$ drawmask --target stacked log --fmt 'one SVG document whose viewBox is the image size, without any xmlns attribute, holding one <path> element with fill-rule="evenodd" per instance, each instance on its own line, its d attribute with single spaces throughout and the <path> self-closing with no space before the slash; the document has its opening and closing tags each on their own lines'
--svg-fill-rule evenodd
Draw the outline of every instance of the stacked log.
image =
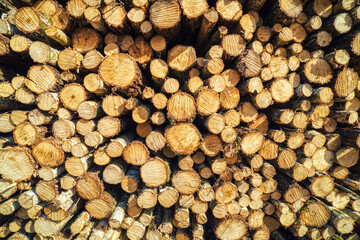
<svg viewBox="0 0 360 240">
<path fill-rule="evenodd" d="M 129 239 L 133 240 L 208 239 L 235 240 L 240 239 L 360 239 L 360 182 L 359 167 L 360 129 L 359 125 L 360 93 L 360 4 L 354 0 L 317 0 L 313 1 L 291 0 L 219 0 L 215 1 L 197 0 L 129 0 L 121 2 L 110 0 L 7 0 L 0 3 L 0 238 L 15 239 Z"/>
</svg>

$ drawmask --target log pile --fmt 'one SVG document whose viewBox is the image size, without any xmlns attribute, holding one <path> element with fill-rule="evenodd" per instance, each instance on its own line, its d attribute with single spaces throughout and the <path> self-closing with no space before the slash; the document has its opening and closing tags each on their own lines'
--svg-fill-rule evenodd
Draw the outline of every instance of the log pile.
<svg viewBox="0 0 360 240">
<path fill-rule="evenodd" d="M 0 5 L 0 196 L 0 238 L 29 240 L 62 239 L 200 240 L 207 239 L 235 240 L 240 239 L 360 239 L 360 179 L 359 168 L 360 129 L 358 112 L 360 108 L 360 2 L 355 0 L 126 0 L 1 0 Z"/>
</svg>

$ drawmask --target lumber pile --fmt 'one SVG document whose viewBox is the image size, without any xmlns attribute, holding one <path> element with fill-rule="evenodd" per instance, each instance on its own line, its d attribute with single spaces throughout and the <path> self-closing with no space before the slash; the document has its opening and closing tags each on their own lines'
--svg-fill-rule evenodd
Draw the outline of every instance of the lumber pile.
<svg viewBox="0 0 360 240">
<path fill-rule="evenodd" d="M 0 238 L 29 240 L 66 239 L 194 240 L 213 239 L 229 240 L 304 239 L 360 239 L 360 170 L 359 159 L 360 137 L 359 113 L 360 105 L 360 2 L 355 0 L 70 0 L 1 0 L 0 8 Z"/>
</svg>

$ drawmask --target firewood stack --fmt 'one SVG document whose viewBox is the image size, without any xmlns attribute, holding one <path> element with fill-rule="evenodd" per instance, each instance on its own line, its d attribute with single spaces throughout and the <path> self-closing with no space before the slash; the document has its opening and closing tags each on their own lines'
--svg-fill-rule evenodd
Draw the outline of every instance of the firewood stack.
<svg viewBox="0 0 360 240">
<path fill-rule="evenodd" d="M 194 240 L 217 239 L 225 240 L 308 239 L 360 239 L 360 168 L 359 164 L 360 132 L 359 118 L 360 100 L 360 2 L 353 0 L 169 0 L 1 0 L 0 45 L 0 238 L 29 240 L 66 239 Z"/>
</svg>

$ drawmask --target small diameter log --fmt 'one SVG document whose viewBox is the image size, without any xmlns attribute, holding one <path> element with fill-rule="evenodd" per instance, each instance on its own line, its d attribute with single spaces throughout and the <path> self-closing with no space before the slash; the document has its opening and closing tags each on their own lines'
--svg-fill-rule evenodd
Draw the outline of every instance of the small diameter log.
<svg viewBox="0 0 360 240">
<path fill-rule="evenodd" d="M 49 141 L 45 141 L 41 142 L 33 147 L 32 154 L 36 161 L 43 167 L 54 167 L 58 166 L 62 164 L 64 160 L 64 153 L 60 147 L 54 142 L 51 140 L 47 140 Z"/>
<path fill-rule="evenodd" d="M 102 17 L 101 13 L 96 7 L 90 6 L 92 7 L 87 7 L 85 11 L 84 12 L 84 16 L 88 23 L 89 22 L 93 28 L 100 32 L 101 32 L 105 33 L 107 30 L 104 20 Z"/>
<path fill-rule="evenodd" d="M 50 202 L 56 198 L 59 194 L 57 183 L 58 182 L 54 179 L 50 181 L 44 181 L 42 180 L 37 183 L 35 189 L 35 191 L 38 197 L 43 201 Z"/>
<path fill-rule="evenodd" d="M 270 61 L 268 66 L 270 71 L 271 71 L 271 75 L 275 78 L 282 78 L 284 77 L 288 74 L 289 70 L 287 60 L 280 56 L 275 56 L 277 57 L 272 57 Z"/>
<path fill-rule="evenodd" d="M 154 55 L 159 58 L 161 58 L 166 55 L 166 39 L 161 35 L 156 35 L 152 37 L 150 41 L 150 45 L 153 51 L 154 51 Z M 168 73 L 168 69 L 165 61 L 160 61 L 160 63 L 165 63 L 160 70 L 161 75 L 162 74 L 166 74 Z M 151 70 L 150 70 L 152 74 L 153 76 L 153 71 Z M 160 73 L 154 75 L 156 79 L 156 76 Z M 154 69 L 153 68 L 154 72 L 158 72 Z M 161 59 L 157 59 L 159 60 Z M 156 62 L 156 59 L 155 60 Z"/>
<path fill-rule="evenodd" d="M 146 227 L 144 225 L 137 221 L 134 221 L 131 226 L 127 229 L 126 236 L 130 239 L 142 239 L 145 234 Z"/>
<path fill-rule="evenodd" d="M 113 139 L 111 139 L 111 142 L 107 145 L 106 150 L 107 155 L 112 158 L 114 158 L 122 156 L 123 151 L 127 145 L 131 142 L 135 135 L 130 132 L 127 132 L 117 138 Z"/>
<path fill-rule="evenodd" d="M 103 56 L 103 55 L 96 50 L 89 50 L 84 56 L 81 63 L 82 63 L 82 67 L 83 67 L 88 70 L 93 71 L 97 71 L 100 64 L 104 57 Z M 98 85 L 96 85 L 92 88 L 94 88 Z M 84 84 L 85 86 L 85 82 L 84 80 Z"/>
<path fill-rule="evenodd" d="M 248 155 L 252 155 L 254 154 L 261 149 L 262 146 L 265 139 L 263 135 L 260 133 L 256 132 L 252 132 L 247 134 L 242 138 L 241 145 L 241 149 L 244 154 Z"/>
<path fill-rule="evenodd" d="M 14 213 L 18 208 L 19 210 L 20 205 L 17 199 L 17 195 L 16 197 L 11 198 L 0 204 L 0 213 L 3 215 L 10 215 Z"/>
<path fill-rule="evenodd" d="M 329 82 L 332 77 L 330 65 L 324 60 L 322 59 L 312 59 L 306 63 L 304 71 L 305 75 L 309 81 L 309 82 L 319 84 L 325 84 Z"/>
<path fill-rule="evenodd" d="M 189 123 L 179 123 L 169 128 L 165 131 L 165 137 L 168 143 L 171 148 L 171 150 L 178 154 L 183 154 L 187 155 L 191 154 L 197 149 L 200 144 L 200 134 L 196 127 L 193 125 Z M 191 139 L 191 141 L 188 140 Z"/>
<path fill-rule="evenodd" d="M 126 125 L 126 120 L 112 117 L 111 116 L 107 116 L 102 118 L 98 121 L 97 128 L 98 132 L 103 136 L 107 138 L 109 138 L 113 137 L 117 135 L 125 129 L 127 124 Z"/>
<path fill-rule="evenodd" d="M 210 9 L 205 13 L 204 13 L 199 32 L 196 43 L 197 43 L 197 48 L 201 47 L 206 39 L 210 34 L 210 33 L 215 26 L 216 22 L 217 23 L 219 16 L 218 12 L 214 9 Z"/>
<path fill-rule="evenodd" d="M 204 89 L 199 93 L 196 101 L 197 103 L 197 110 L 199 113 L 200 114 L 206 116 L 216 113 L 220 107 L 220 98 L 218 94 L 213 90 L 209 89 Z"/>
<path fill-rule="evenodd" d="M 133 44 L 134 45 L 131 45 L 128 51 L 130 56 L 138 63 L 141 68 L 146 68 L 152 57 L 152 50 L 150 46 L 146 40 L 142 37 L 140 36 L 136 38 Z"/>
<path fill-rule="evenodd" d="M 260 58 L 258 54 L 252 50 L 247 50 L 243 52 L 242 52 L 238 59 L 240 60 L 237 64 L 237 69 L 242 75 L 243 76 L 247 78 L 249 77 L 253 77 L 257 76 L 260 72 L 261 68 L 262 67 Z"/>
<path fill-rule="evenodd" d="M 87 156 L 79 157 L 72 157 L 68 158 L 65 162 L 65 168 L 68 173 L 73 176 L 78 177 L 83 175 L 90 167 L 92 163 L 91 160 L 92 155 L 90 154 L 88 155 L 84 154 Z"/>
<path fill-rule="evenodd" d="M 73 211 L 76 211 L 76 209 L 81 209 L 83 206 L 82 202 L 80 201 L 79 197 L 74 196 L 75 192 L 76 193 L 74 189 L 70 189 L 72 190 L 65 191 L 60 194 L 53 202 L 44 207 L 44 214 L 50 219 L 58 222 L 64 220 L 67 216 L 69 214 Z"/>
<path fill-rule="evenodd" d="M 0 195 L 2 198 L 3 199 L 7 199 L 11 197 L 18 189 L 17 183 L 9 180 L 1 179 L 0 182 Z"/>
<path fill-rule="evenodd" d="M 31 40 L 21 35 L 13 35 L 10 40 L 9 45 L 12 51 L 22 54 L 27 53 L 32 42 Z M 4 46 L 5 49 L 3 50 L 8 51 L 8 46 Z M 3 42 L 4 43 L 8 42 L 7 41 L 4 37 Z M 9 28 L 7 29 L 11 29 L 12 26 L 13 28 L 13 25 L 7 27 Z M 10 24 L 7 22 L 6 20 L 7 24 Z"/>
<path fill-rule="evenodd" d="M 90 214 L 86 211 L 82 211 L 71 224 L 70 226 L 70 230 L 72 234 L 77 234 L 82 232 L 82 231 L 90 221 Z"/>
<path fill-rule="evenodd" d="M 75 211 L 71 213 L 65 218 L 65 219 L 59 222 L 56 222 L 49 219 L 44 216 L 43 216 L 36 220 L 34 226 L 35 232 L 41 236 L 46 237 L 52 236 L 53 235 L 61 231 L 73 216 L 75 215 L 76 211 Z"/>
<path fill-rule="evenodd" d="M 91 220 L 85 225 L 85 227 L 83 229 L 78 235 L 75 239 L 78 240 L 83 240 L 88 239 L 91 234 L 92 230 L 93 229 L 95 225 L 95 221 Z"/>
<path fill-rule="evenodd" d="M 278 79 L 273 82 L 272 82 L 270 90 L 271 94 L 273 99 L 277 102 L 283 103 L 289 101 L 292 96 L 293 96 L 294 92 L 291 84 L 285 79 Z"/>
<path fill-rule="evenodd" d="M 330 221 L 331 223 L 336 229 L 340 234 L 345 234 L 350 233 L 353 231 L 354 227 L 354 221 L 350 216 L 343 212 L 335 208 L 331 207 L 330 206 L 331 214 Z"/>
<path fill-rule="evenodd" d="M 318 197 L 325 197 L 333 191 L 334 185 L 333 179 L 330 176 L 324 175 L 316 177 L 315 176 L 311 183 L 310 187 L 311 193 Z"/>
<path fill-rule="evenodd" d="M 109 184 L 117 184 L 121 183 L 121 182 L 125 176 L 127 168 L 127 166 L 124 161 L 120 161 L 116 159 L 117 160 L 111 161 L 112 162 L 108 165 L 107 165 L 102 174 L 102 175 L 104 182 L 108 183 Z"/>
<path fill-rule="evenodd" d="M 228 203 L 232 201 L 238 196 L 238 192 L 236 186 L 233 184 L 229 182 L 228 182 L 221 184 L 215 191 L 215 198 L 218 203 Z"/>
<path fill-rule="evenodd" d="M 13 136 L 15 143 L 16 143 L 21 146 L 32 146 L 38 138 L 39 137 L 43 136 L 44 129 L 42 129 L 28 122 L 24 122 L 18 125 L 17 125 L 13 131 Z"/>
<path fill-rule="evenodd" d="M 336 153 L 336 160 L 335 160 L 338 164 L 347 168 L 348 168 L 355 165 L 358 162 L 359 158 L 359 152 L 357 149 L 350 147 L 343 147 L 345 148 L 340 148 Z"/>
<path fill-rule="evenodd" d="M 28 190 L 19 195 L 18 201 L 21 207 L 28 209 L 37 204 L 41 201 L 40 200 L 36 193 L 33 189 L 29 190 Z"/>
<path fill-rule="evenodd" d="M 125 195 L 122 200 L 118 203 L 110 217 L 108 222 L 110 227 L 115 228 L 119 228 L 121 225 L 126 215 L 126 205 L 127 199 Z"/>
<path fill-rule="evenodd" d="M 167 185 L 164 186 L 166 187 L 161 187 L 159 190 L 158 200 L 161 206 L 166 207 L 164 208 L 169 208 L 175 204 L 178 201 L 179 195 L 178 191 L 172 187 Z"/>
<path fill-rule="evenodd" d="M 156 205 L 157 201 L 157 188 L 149 188 L 143 185 L 138 193 L 137 200 L 136 198 L 137 205 L 141 208 L 148 209 L 152 208 Z"/>
<path fill-rule="evenodd" d="M 335 94 L 340 97 L 345 97 L 349 95 L 354 89 L 355 91 L 356 86 L 355 81 L 356 83 L 359 78 L 359 75 L 352 69 L 348 68 L 344 68 L 337 76 L 335 84 L 334 89 Z M 347 79 L 346 81 L 344 80 Z"/>
<path fill-rule="evenodd" d="M 131 166 L 128 170 L 125 176 L 122 180 L 121 182 L 121 186 L 124 191 L 128 193 L 132 193 L 136 191 L 138 188 L 140 180 L 140 175 L 139 168 L 135 166 Z"/>
<path fill-rule="evenodd" d="M 276 143 L 269 139 L 265 140 L 262 147 L 259 151 L 258 154 L 266 160 L 272 160 L 277 158 L 278 156 L 278 146 Z"/>
<path fill-rule="evenodd" d="M 243 13 L 242 5 L 238 2 L 236 1 L 232 1 L 228 2 L 221 0 L 220 0 L 216 2 L 216 9 L 221 19 L 221 23 L 227 26 L 228 26 L 234 23 L 239 20 Z"/>
<path fill-rule="evenodd" d="M 80 53 L 75 50 L 70 48 L 66 48 L 59 53 L 58 58 L 58 65 L 61 69 L 65 71 L 70 70 L 76 70 L 77 72 L 80 70 L 81 64 L 83 57 Z"/>
<path fill-rule="evenodd" d="M 16 13 L 15 18 L 15 24 L 18 29 L 26 34 L 33 33 L 37 32 L 41 27 L 41 25 L 45 25 L 42 21 L 41 17 L 35 9 L 31 7 L 24 7 L 19 9 Z"/>
</svg>

